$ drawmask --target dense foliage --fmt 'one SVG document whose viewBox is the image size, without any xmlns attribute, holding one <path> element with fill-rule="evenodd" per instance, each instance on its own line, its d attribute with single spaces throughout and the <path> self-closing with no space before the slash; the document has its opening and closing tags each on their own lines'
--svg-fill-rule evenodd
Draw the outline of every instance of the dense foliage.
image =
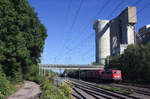
<svg viewBox="0 0 150 99">
<path fill-rule="evenodd" d="M 37 13 L 35 13 L 33 8 L 31 7 L 30 6 L 27 0 L 0 0 L 0 36 L 1 34 L 0 39 L 0 67 L 2 67 L 4 72 L 8 78 L 9 77 L 12 81 L 18 82 L 22 81 L 23 78 L 27 78 L 27 75 L 31 67 L 35 65 L 40 62 L 41 53 L 43 50 L 44 41 L 47 36 L 45 27 L 40 22 L 37 16 Z"/>
<path fill-rule="evenodd" d="M 110 60 L 109 68 L 114 68 L 121 69 L 122 71 L 123 79 L 126 80 L 138 82 L 141 82 L 150 83 L 150 43 L 146 45 L 136 46 L 138 45 L 129 45 L 125 51 L 124 54 L 115 56 L 116 57 L 111 57 Z"/>
<path fill-rule="evenodd" d="M 37 13 L 35 13 L 33 8 L 31 7 L 30 6 L 27 0 L 0 0 L 0 51 L 0 99 L 2 99 L 9 95 L 13 92 L 15 91 L 14 84 L 18 84 L 19 85 L 18 83 L 23 81 L 23 79 L 26 79 L 35 74 L 30 72 L 33 68 L 35 66 L 40 62 L 41 52 L 42 54 L 44 42 L 47 36 L 45 27 L 40 22 L 37 16 Z"/>
<path fill-rule="evenodd" d="M 0 69 L 0 99 L 3 99 L 7 96 L 11 94 L 15 91 L 15 89 L 12 84 L 11 84 L 9 80 L 6 79 L 6 77 L 1 68 Z"/>
</svg>

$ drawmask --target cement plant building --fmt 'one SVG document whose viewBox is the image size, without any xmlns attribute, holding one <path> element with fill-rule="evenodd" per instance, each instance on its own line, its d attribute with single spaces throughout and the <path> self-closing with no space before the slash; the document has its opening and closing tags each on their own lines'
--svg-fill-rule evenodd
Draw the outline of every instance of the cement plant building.
<svg viewBox="0 0 150 99">
<path fill-rule="evenodd" d="M 139 29 L 137 36 L 137 44 L 140 44 L 138 45 L 143 44 L 144 45 L 150 42 L 150 25 L 147 25 Z"/>
<path fill-rule="evenodd" d="M 124 48 L 125 50 L 129 44 L 134 44 L 136 41 L 135 25 L 136 23 L 136 7 L 128 7 L 120 13 L 117 17 L 111 20 L 103 20 L 99 19 L 94 22 L 93 28 L 95 31 L 95 35 L 96 35 L 95 39 L 96 43 L 96 63 L 99 63 L 104 64 L 107 56 L 113 56 L 117 54 L 120 54 L 124 52 Z"/>
</svg>

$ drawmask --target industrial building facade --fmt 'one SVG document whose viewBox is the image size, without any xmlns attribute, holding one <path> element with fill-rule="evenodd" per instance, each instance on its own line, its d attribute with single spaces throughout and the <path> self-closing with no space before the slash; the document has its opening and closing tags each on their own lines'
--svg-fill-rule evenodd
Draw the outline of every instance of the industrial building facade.
<svg viewBox="0 0 150 99">
<path fill-rule="evenodd" d="M 96 63 L 99 63 L 104 64 L 107 56 L 115 56 L 117 54 L 122 54 L 129 44 L 134 44 L 136 41 L 135 25 L 136 23 L 136 7 L 128 7 L 120 13 L 117 17 L 111 20 L 101 20 L 99 19 L 94 22 L 93 28 L 95 31 L 96 52 Z"/>
<path fill-rule="evenodd" d="M 140 44 L 144 44 L 144 45 L 148 43 L 149 41 L 150 43 L 150 25 L 147 25 L 139 29 L 137 36 L 137 43 Z"/>
</svg>

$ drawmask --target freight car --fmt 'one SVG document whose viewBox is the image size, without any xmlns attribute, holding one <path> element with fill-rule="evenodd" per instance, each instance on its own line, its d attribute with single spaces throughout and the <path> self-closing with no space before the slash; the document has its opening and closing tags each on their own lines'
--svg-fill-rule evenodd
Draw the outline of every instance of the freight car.
<svg viewBox="0 0 150 99">
<path fill-rule="evenodd" d="M 110 69 L 104 70 L 106 69 L 101 69 L 99 70 L 95 70 L 85 71 L 81 71 L 80 76 L 81 79 L 91 79 L 106 80 L 118 81 L 122 80 L 121 70 L 114 70 Z M 79 73 L 78 75 L 79 72 L 74 72 L 76 73 L 70 74 L 70 77 L 77 78 L 79 77 Z"/>
</svg>

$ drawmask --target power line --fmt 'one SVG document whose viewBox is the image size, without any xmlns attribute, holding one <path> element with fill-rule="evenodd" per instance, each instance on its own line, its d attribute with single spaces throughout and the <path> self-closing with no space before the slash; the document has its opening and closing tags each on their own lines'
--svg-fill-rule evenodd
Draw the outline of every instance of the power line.
<svg viewBox="0 0 150 99">
<path fill-rule="evenodd" d="M 107 0 L 103 6 L 101 8 L 96 14 L 94 18 L 92 18 L 92 20 L 98 17 L 98 15 L 102 15 L 101 14 L 106 7 L 110 2 L 110 0 Z M 88 25 L 90 24 L 86 25 L 87 28 Z M 81 34 L 80 37 L 82 37 Z M 80 42 L 79 41 L 79 43 L 80 43 Z"/>
<path fill-rule="evenodd" d="M 98 17 L 98 14 L 99 16 L 110 2 L 110 0 L 107 0 L 103 6 L 100 8 L 103 8 L 99 10 L 94 18 L 94 19 Z M 72 48 L 70 49 L 65 53 L 68 53 L 74 49 Z M 93 21 L 93 18 L 92 19 Z M 79 41 L 79 43 L 80 43 L 80 42 Z"/>
<path fill-rule="evenodd" d="M 131 5 L 137 5 L 142 1 L 144 0 L 137 0 Z"/>
<path fill-rule="evenodd" d="M 99 10 L 96 15 L 96 18 L 101 15 L 101 14 L 106 7 L 110 2 L 110 0 L 107 0 L 103 6 L 102 5 L 102 9 Z"/>
<path fill-rule="evenodd" d="M 85 0 L 81 0 L 80 3 L 79 7 L 76 12 L 75 15 L 74 19 L 68 32 L 69 33 L 71 33 L 73 28 L 75 24 L 80 11 L 83 4 L 83 1 Z M 63 45 L 66 47 L 68 45 Z M 68 35 L 67 36 L 68 38 Z"/>
<path fill-rule="evenodd" d="M 136 13 L 139 14 L 141 12 L 150 5 L 150 3 L 147 4 L 141 9 Z M 131 17 L 131 19 L 136 16 L 137 15 L 135 15 Z"/>
<path fill-rule="evenodd" d="M 97 18 L 100 14 L 101 16 L 101 14 L 106 7 L 110 2 L 110 0 L 107 0 L 103 6 L 101 8 L 96 14 L 94 18 L 94 19 Z M 89 34 L 91 35 L 87 38 L 91 37 L 92 34 Z M 71 51 L 75 48 L 73 48 L 69 51 Z M 87 24 L 86 28 L 88 26 Z M 77 46 L 79 45 L 78 43 Z M 81 35 L 80 37 L 82 37 Z M 93 18 L 92 19 L 93 21 Z M 79 43 L 80 43 L 80 42 L 79 41 Z M 76 49 L 76 46 L 75 47 Z"/>
<path fill-rule="evenodd" d="M 69 0 L 68 6 L 67 7 L 66 18 L 65 21 L 66 19 L 65 23 L 67 27 L 69 13 L 71 9 L 72 0 Z"/>
<path fill-rule="evenodd" d="M 110 14 L 108 17 L 108 20 L 118 9 L 125 1 L 126 0 L 121 0 L 120 4 L 119 2 L 118 4 L 115 8 Z"/>
<path fill-rule="evenodd" d="M 130 19 L 129 17 L 129 20 L 133 18 L 138 14 L 142 12 L 143 10 L 149 6 L 150 6 L 150 3 L 147 4 L 142 8 L 138 11 L 137 10 L 137 14 L 133 15 Z M 86 53 L 85 52 L 85 54 L 86 54 Z"/>
<path fill-rule="evenodd" d="M 70 28 L 70 31 L 72 31 L 74 24 L 75 24 L 80 11 L 83 4 L 83 1 L 85 0 L 81 0 L 79 7 L 76 12 L 73 22 Z"/>
<path fill-rule="evenodd" d="M 65 21 L 66 19 L 65 24 L 65 29 L 67 32 L 67 27 L 68 21 L 69 13 L 71 9 L 72 0 L 69 0 L 69 1 L 67 8 L 66 17 Z M 68 33 L 65 32 L 63 36 L 66 37 L 64 36 Z M 63 43 L 65 43 L 65 39 L 64 38 Z"/>
<path fill-rule="evenodd" d="M 150 3 L 147 4 L 141 9 L 136 13 L 139 14 L 139 13 L 150 5 Z M 131 19 L 137 15 L 135 15 L 130 18 Z M 117 9 L 119 7 L 117 6 L 115 9 Z M 118 5 L 122 3 L 123 2 L 119 3 Z M 114 13 L 116 10 L 113 11 L 113 12 Z"/>
<path fill-rule="evenodd" d="M 129 19 L 131 19 L 135 17 L 136 15 L 140 13 L 146 8 L 149 6 L 150 6 L 150 2 L 147 4 L 142 8 L 138 11 L 137 10 L 137 14 L 134 15 Z"/>
<path fill-rule="evenodd" d="M 73 22 L 70 28 L 70 32 L 72 32 L 73 27 L 76 22 L 78 16 L 80 11 L 83 4 L 83 0 L 81 0 L 80 3 L 79 7 L 76 12 Z M 67 45 L 63 45 L 66 47 L 67 47 Z"/>
<path fill-rule="evenodd" d="M 76 12 L 75 15 L 75 16 L 70 28 L 70 32 L 72 32 L 73 27 L 76 22 L 77 18 L 82 7 L 83 3 L 84 0 L 81 0 L 79 6 L 79 7 Z M 71 6 L 72 0 L 71 0 L 68 6 L 68 8 L 71 8 Z M 67 48 L 67 45 L 63 44 L 64 46 L 62 47 Z M 68 30 L 67 35 L 69 32 Z M 68 9 L 68 10 L 69 10 L 70 9 Z M 67 36 L 68 38 L 68 35 Z"/>
</svg>

